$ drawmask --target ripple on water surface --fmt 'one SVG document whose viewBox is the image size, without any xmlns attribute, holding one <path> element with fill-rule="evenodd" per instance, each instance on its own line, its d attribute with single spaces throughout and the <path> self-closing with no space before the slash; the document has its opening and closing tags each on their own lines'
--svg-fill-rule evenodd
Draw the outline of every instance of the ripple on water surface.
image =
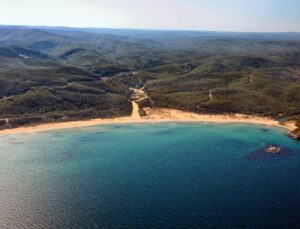
<svg viewBox="0 0 300 229">
<path fill-rule="evenodd" d="M 166 123 L 158 124 L 106 125 L 81 129 L 53 131 L 45 133 L 8 136 L 0 138 L 0 228 L 219 228 L 297 228 L 300 224 L 300 178 L 300 143 L 289 139 L 284 131 L 280 129 L 257 126 L 225 124 L 221 125 L 205 124 Z M 265 151 L 271 147 L 280 147 L 280 153 L 269 153 Z"/>
</svg>

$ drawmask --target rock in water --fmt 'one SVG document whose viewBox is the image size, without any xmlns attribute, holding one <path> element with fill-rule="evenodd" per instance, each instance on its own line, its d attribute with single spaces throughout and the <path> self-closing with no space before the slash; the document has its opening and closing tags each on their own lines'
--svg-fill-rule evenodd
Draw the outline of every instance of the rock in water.
<svg viewBox="0 0 300 229">
<path fill-rule="evenodd" d="M 249 160 L 260 161 L 274 161 L 278 160 L 285 159 L 293 155 L 292 150 L 288 148 L 279 145 L 273 144 L 269 144 L 262 148 L 254 151 L 245 157 Z"/>
<path fill-rule="evenodd" d="M 264 150 L 268 153 L 277 154 L 275 153 L 280 153 L 282 150 L 282 148 L 278 146 L 270 146 L 268 147 Z"/>
</svg>

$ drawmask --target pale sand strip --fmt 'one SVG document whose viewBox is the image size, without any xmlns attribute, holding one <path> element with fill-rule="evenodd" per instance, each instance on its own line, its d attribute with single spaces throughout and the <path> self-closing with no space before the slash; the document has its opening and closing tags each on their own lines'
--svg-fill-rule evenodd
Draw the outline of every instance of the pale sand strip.
<svg viewBox="0 0 300 229">
<path fill-rule="evenodd" d="M 132 101 L 132 113 L 131 117 L 133 120 L 137 119 L 141 119 L 141 117 L 139 113 L 139 108 L 138 104 L 134 101 Z"/>
<path fill-rule="evenodd" d="M 104 124 L 111 124 L 134 123 L 143 123 L 166 122 L 201 122 L 224 123 L 237 123 L 256 124 L 268 126 L 272 126 L 281 127 L 290 130 L 296 129 L 295 123 L 290 122 L 285 125 L 282 125 L 277 121 L 267 118 L 240 114 L 230 115 L 216 115 L 200 114 L 189 112 L 185 112 L 178 110 L 172 109 L 150 108 L 144 109 L 148 115 L 144 117 L 140 117 L 136 114 L 128 117 L 117 118 L 113 119 L 95 119 L 84 121 L 74 121 L 53 123 L 22 127 L 11 129 L 0 130 L 0 135 L 5 135 L 21 133 L 33 133 L 47 131 L 51 130 L 66 129 L 74 128 L 87 127 Z"/>
</svg>

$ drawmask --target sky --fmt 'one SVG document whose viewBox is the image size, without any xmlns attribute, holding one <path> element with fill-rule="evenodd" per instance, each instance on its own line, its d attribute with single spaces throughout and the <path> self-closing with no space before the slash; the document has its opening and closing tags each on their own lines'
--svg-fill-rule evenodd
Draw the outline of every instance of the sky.
<svg viewBox="0 0 300 229">
<path fill-rule="evenodd" d="M 0 24 L 5 25 L 39 25 L 58 26 L 81 27 L 116 28 L 155 29 L 166 30 L 194 30 L 217 31 L 261 32 L 300 32 L 300 0 L 47 0 L 0 0 L 1 11 L 0 16 Z"/>
</svg>

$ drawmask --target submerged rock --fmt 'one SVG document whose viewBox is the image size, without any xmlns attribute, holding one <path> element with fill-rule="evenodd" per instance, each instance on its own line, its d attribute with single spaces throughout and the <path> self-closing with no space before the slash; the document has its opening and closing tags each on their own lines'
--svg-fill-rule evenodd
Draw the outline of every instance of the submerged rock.
<svg viewBox="0 0 300 229">
<path fill-rule="evenodd" d="M 264 132 L 269 132 L 269 129 L 265 128 L 261 128 L 261 131 Z"/>
<path fill-rule="evenodd" d="M 288 148 L 279 145 L 273 144 L 269 144 L 262 148 L 254 151 L 245 157 L 249 160 L 264 161 L 269 161 L 285 159 L 293 155 L 292 150 Z"/>
</svg>

